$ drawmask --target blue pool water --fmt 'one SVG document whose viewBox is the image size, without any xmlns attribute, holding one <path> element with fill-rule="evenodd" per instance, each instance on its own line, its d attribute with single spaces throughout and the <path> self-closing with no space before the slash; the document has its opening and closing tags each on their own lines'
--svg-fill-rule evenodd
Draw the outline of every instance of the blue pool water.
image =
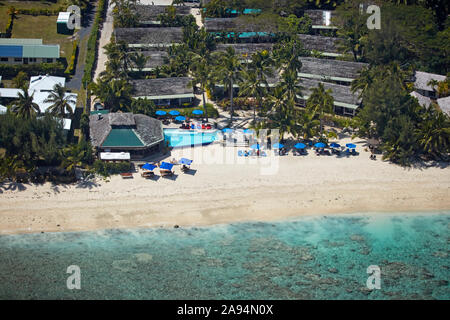
<svg viewBox="0 0 450 320">
<path fill-rule="evenodd" d="M 54 233 L 0 236 L 0 299 L 37 299 L 272 299 L 450 299 L 449 278 L 450 211 L 439 213 L 351 215 L 312 217 L 270 223 L 254 222 L 191 228 L 109 230 L 92 232 Z M 381 269 L 381 289 L 369 291 L 366 287 L 368 265 L 378 265 Z M 68 265 L 78 265 L 81 270 L 81 290 L 68 290 L 66 286 Z"/>
<path fill-rule="evenodd" d="M 208 131 L 204 132 L 200 131 L 177 129 L 164 129 L 165 140 L 169 142 L 169 146 L 174 147 L 186 147 L 198 145 L 203 145 L 211 143 L 217 139 L 217 131 Z"/>
</svg>

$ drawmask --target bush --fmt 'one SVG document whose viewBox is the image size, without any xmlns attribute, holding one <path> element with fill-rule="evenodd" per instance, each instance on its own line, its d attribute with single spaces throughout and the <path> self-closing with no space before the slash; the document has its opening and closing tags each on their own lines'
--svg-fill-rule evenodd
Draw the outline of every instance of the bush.
<svg viewBox="0 0 450 320">
<path fill-rule="evenodd" d="M 96 55 L 98 44 L 97 46 L 97 41 L 99 37 L 99 32 L 100 24 L 103 23 L 103 18 L 106 12 L 107 5 L 107 0 L 99 0 L 98 5 L 97 11 L 95 16 L 94 21 L 87 45 L 87 50 L 85 62 L 85 68 L 83 77 L 82 81 L 85 88 L 92 82 L 94 64 L 95 64 Z"/>
<path fill-rule="evenodd" d="M 208 117 L 213 118 L 217 118 L 219 115 L 219 113 L 217 109 L 210 103 L 206 103 L 205 105 L 208 116 Z"/>
<path fill-rule="evenodd" d="M 73 74 L 75 70 L 76 59 L 78 52 L 78 43 L 79 42 L 75 41 L 73 43 L 73 48 L 71 57 L 67 68 L 65 72 L 67 74 Z"/>
<path fill-rule="evenodd" d="M 251 100 L 246 98 L 242 98 L 238 97 L 239 98 L 233 98 L 233 110 L 252 110 L 254 105 L 256 104 L 256 101 Z M 230 100 L 228 99 L 222 99 L 218 104 L 220 107 L 226 111 L 230 109 Z"/>
<path fill-rule="evenodd" d="M 105 162 L 101 160 L 96 160 L 93 165 L 93 168 L 94 172 L 104 177 L 107 177 L 113 174 L 118 174 L 124 172 L 126 172 L 130 170 L 130 163 L 128 162 Z"/>
<path fill-rule="evenodd" d="M 20 64 L 15 65 L 9 64 L 0 64 L 0 74 L 5 78 L 11 78 L 15 77 L 18 73 L 22 71 L 26 73 L 29 77 L 32 76 L 36 76 L 42 74 L 50 74 L 55 75 L 64 76 L 64 69 L 65 71 L 64 65 L 60 62 L 56 62 L 54 63 L 40 63 L 24 65 Z"/>
<path fill-rule="evenodd" d="M 59 14 L 59 12 L 61 12 L 65 11 L 65 8 L 61 7 L 57 8 L 59 9 L 52 9 L 54 10 L 46 9 L 39 8 L 39 9 L 34 8 L 28 9 L 18 9 L 17 11 L 19 14 L 37 16 L 41 15 L 46 16 L 55 16 Z"/>
</svg>

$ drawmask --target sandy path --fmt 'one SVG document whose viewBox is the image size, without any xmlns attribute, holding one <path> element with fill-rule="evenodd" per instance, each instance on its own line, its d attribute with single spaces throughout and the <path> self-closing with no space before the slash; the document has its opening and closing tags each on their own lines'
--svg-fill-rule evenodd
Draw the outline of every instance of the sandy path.
<svg viewBox="0 0 450 320">
<path fill-rule="evenodd" d="M 115 5 L 110 2 L 112 1 L 108 1 L 108 7 L 106 17 L 103 24 L 101 31 L 101 35 L 99 40 L 98 49 L 98 56 L 96 68 L 94 76 L 94 80 L 98 79 L 100 73 L 106 70 L 107 57 L 103 48 L 103 47 L 109 43 L 113 32 L 113 20 L 112 11 Z"/>
<path fill-rule="evenodd" d="M 89 230 L 110 228 L 172 226 L 176 224 L 181 226 L 204 225 L 242 221 L 268 221 L 305 215 L 362 212 L 450 210 L 450 168 L 405 169 L 379 160 L 371 161 L 367 152 L 361 151 L 360 156 L 339 158 L 323 156 L 318 157 L 312 153 L 305 157 L 286 156 L 252 160 L 240 158 L 241 163 L 235 158 L 233 163 L 211 163 L 211 155 L 225 149 L 216 144 L 205 148 L 201 154 L 199 148 L 193 149 L 198 154 L 186 154 L 183 150 L 174 151 L 170 158 L 185 156 L 194 158 L 195 175 L 184 174 L 176 167 L 177 178 L 173 180 L 161 178 L 157 181 L 145 180 L 136 173 L 133 179 L 125 180 L 115 176 L 108 182 L 98 179 L 96 185 L 82 187 L 76 185 L 52 187 L 49 183 L 42 186 L 26 185 L 25 191 L 0 190 L 0 234 L 31 232 Z M 263 175 L 261 169 L 275 167 L 274 174 Z M 236 148 L 232 148 L 232 155 L 236 153 Z"/>
</svg>

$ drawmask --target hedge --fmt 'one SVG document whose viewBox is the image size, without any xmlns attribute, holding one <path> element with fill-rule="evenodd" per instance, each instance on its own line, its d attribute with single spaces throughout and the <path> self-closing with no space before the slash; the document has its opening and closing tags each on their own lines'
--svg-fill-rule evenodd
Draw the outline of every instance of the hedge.
<svg viewBox="0 0 450 320">
<path fill-rule="evenodd" d="M 55 75 L 64 76 L 64 72 L 65 70 L 64 65 L 60 62 L 53 63 L 40 63 L 24 65 L 25 64 L 0 64 L 0 74 L 5 78 L 13 78 L 21 71 L 25 72 L 29 76 L 35 76 L 43 74 L 50 74 Z"/>
<path fill-rule="evenodd" d="M 107 6 L 107 0 L 99 0 L 97 10 L 92 28 L 91 33 L 88 40 L 84 74 L 82 80 L 83 84 L 85 88 L 92 82 L 93 72 L 94 67 L 96 58 L 96 54 L 98 45 L 97 41 L 99 37 L 99 32 L 100 24 L 103 23 L 103 19 L 106 12 Z"/>
<path fill-rule="evenodd" d="M 119 174 L 123 172 L 127 172 L 130 170 L 131 166 L 129 162 L 105 162 L 101 160 L 96 160 L 93 165 L 93 171 L 98 174 L 104 176 L 102 177 L 107 177 L 113 174 Z"/>
<path fill-rule="evenodd" d="M 51 9 L 37 9 L 33 8 L 29 9 L 17 9 L 17 10 L 19 14 L 37 16 L 41 15 L 46 16 L 54 16 L 59 14 L 59 12 L 64 12 L 66 9 L 62 6 L 57 9 L 49 10 Z"/>
<path fill-rule="evenodd" d="M 67 68 L 65 72 L 67 74 L 73 74 L 75 70 L 76 56 L 77 58 L 78 48 L 78 42 L 74 40 L 73 45 L 72 54 Z"/>
</svg>

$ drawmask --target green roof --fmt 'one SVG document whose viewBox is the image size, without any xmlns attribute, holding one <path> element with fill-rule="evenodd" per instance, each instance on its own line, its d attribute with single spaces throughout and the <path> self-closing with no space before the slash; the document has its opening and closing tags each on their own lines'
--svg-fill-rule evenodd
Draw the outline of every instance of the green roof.
<svg viewBox="0 0 450 320">
<path fill-rule="evenodd" d="M 41 39 L 31 39 L 13 38 L 0 38 L 0 44 L 7 45 L 41 45 L 43 44 L 43 40 Z"/>
<path fill-rule="evenodd" d="M 144 145 L 132 129 L 117 129 L 113 128 L 102 144 L 102 147 L 143 147 Z"/>
<path fill-rule="evenodd" d="M 23 57 L 28 58 L 60 58 L 60 49 L 59 45 L 23 45 Z"/>
<path fill-rule="evenodd" d="M 105 110 L 100 110 L 90 111 L 90 113 L 91 115 L 96 114 L 108 114 L 109 112 L 109 110 L 107 109 L 103 109 Z"/>
</svg>

